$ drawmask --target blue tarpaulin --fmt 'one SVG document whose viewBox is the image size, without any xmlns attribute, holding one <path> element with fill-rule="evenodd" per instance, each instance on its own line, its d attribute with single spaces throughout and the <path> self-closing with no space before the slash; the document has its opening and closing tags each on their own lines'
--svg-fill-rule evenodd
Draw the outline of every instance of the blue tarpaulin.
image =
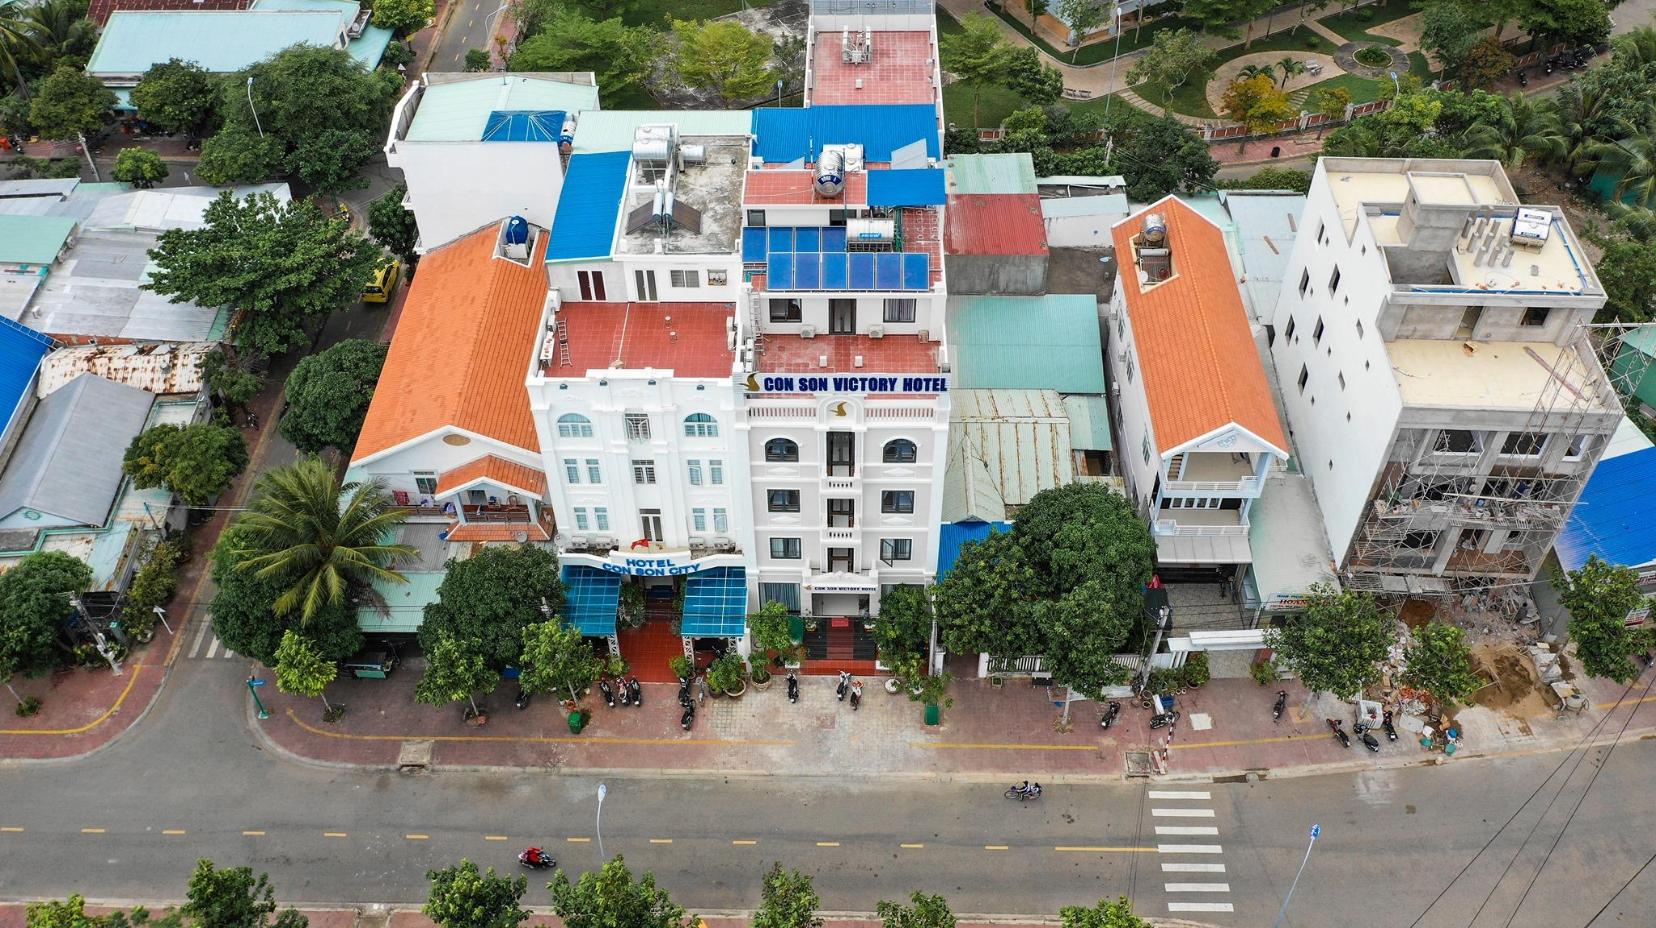
<svg viewBox="0 0 1656 928">
<path fill-rule="evenodd" d="M 582 565 L 569 565 L 562 568 L 562 577 L 565 588 L 564 618 L 585 636 L 607 636 L 615 633 L 622 576 L 596 568 Z"/>
<path fill-rule="evenodd" d="M 481 139 L 482 141 L 537 142 L 557 142 L 565 119 L 565 112 L 549 110 L 543 111 L 517 110 L 513 111 L 494 111 L 489 114 Z"/>
<path fill-rule="evenodd" d="M 558 202 L 546 255 L 547 262 L 605 258 L 609 256 L 626 183 L 631 151 L 574 154 L 570 159 L 561 197 Z"/>
<path fill-rule="evenodd" d="M 995 532 L 1006 532 L 1011 530 L 1011 522 L 987 522 L 978 520 L 945 524 L 940 525 L 939 538 L 939 551 L 937 569 L 937 580 L 941 582 L 958 559 L 962 546 L 967 542 L 980 540 Z"/>
<path fill-rule="evenodd" d="M 937 168 L 900 170 L 876 170 L 867 172 L 867 197 L 869 205 L 887 207 L 941 205 L 947 200 L 944 170 Z"/>
<path fill-rule="evenodd" d="M 754 111 L 755 153 L 767 162 L 787 163 L 803 158 L 811 162 L 824 145 L 862 144 L 865 162 L 889 162 L 896 149 L 924 139 L 929 158 L 940 158 L 938 115 L 933 104 L 905 104 L 901 105 L 830 105 L 799 108 L 763 108 Z"/>
<path fill-rule="evenodd" d="M 740 637 L 745 633 L 748 598 L 744 567 L 725 567 L 707 569 L 686 577 L 684 583 L 684 600 L 681 621 L 681 632 L 684 636 L 734 638 Z"/>
<path fill-rule="evenodd" d="M 1612 565 L 1636 567 L 1656 561 L 1656 496 L 1651 493 L 1656 484 L 1656 447 L 1600 460 L 1584 488 L 1555 544 L 1559 561 L 1566 570 L 1577 570 L 1593 555 Z"/>
</svg>

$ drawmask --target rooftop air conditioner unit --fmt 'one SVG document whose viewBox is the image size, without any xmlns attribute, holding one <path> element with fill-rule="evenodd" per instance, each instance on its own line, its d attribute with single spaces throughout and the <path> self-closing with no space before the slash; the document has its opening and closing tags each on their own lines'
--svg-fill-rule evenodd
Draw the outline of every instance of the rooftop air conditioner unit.
<svg viewBox="0 0 1656 928">
<path fill-rule="evenodd" d="M 713 545 L 718 551 L 732 552 L 736 550 L 736 545 L 733 539 L 721 536 L 713 539 Z"/>
<path fill-rule="evenodd" d="M 868 337 L 874 339 L 879 339 L 884 337 L 884 331 L 883 326 L 875 325 L 870 327 L 868 333 Z"/>
<path fill-rule="evenodd" d="M 573 535 L 568 538 L 568 546 L 575 549 L 585 548 L 589 546 L 591 540 L 589 536 L 581 535 Z"/>
<path fill-rule="evenodd" d="M 706 549 L 711 547 L 711 539 L 706 536 L 695 535 L 690 537 L 689 542 L 689 546 L 693 549 Z"/>
<path fill-rule="evenodd" d="M 800 338 L 811 339 L 816 336 L 816 328 L 813 326 L 805 325 L 800 328 Z"/>
</svg>

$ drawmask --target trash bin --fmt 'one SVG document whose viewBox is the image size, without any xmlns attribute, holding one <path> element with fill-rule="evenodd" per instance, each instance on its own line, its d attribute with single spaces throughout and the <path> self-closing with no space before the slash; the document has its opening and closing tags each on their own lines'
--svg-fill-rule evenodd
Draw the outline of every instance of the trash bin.
<svg viewBox="0 0 1656 928">
<path fill-rule="evenodd" d="M 572 734 L 579 734 L 583 729 L 587 720 L 587 714 L 583 711 L 577 710 L 570 713 L 567 718 L 569 728 Z"/>
<path fill-rule="evenodd" d="M 929 703 L 924 706 L 924 724 L 928 726 L 937 726 L 940 722 L 940 706 L 937 704 Z"/>
<path fill-rule="evenodd" d="M 1281 150 L 1281 146 L 1273 146 L 1270 153 L 1270 157 L 1274 159 L 1280 157 Z"/>
</svg>

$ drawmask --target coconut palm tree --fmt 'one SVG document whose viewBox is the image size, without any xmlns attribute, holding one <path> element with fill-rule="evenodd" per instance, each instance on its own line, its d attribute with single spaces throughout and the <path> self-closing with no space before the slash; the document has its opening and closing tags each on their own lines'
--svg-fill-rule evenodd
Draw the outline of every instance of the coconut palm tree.
<svg viewBox="0 0 1656 928">
<path fill-rule="evenodd" d="M 1276 69 L 1280 71 L 1282 75 L 1279 87 L 1285 88 L 1286 83 L 1293 77 L 1306 72 L 1307 68 L 1304 62 L 1290 55 L 1282 57 L 1275 65 Z"/>
<path fill-rule="evenodd" d="M 1266 76 L 1275 82 L 1275 71 L 1270 65 L 1250 64 L 1240 68 L 1237 74 L 1237 80 L 1248 80 L 1260 76 Z"/>
<path fill-rule="evenodd" d="M 1572 81 L 1562 87 L 1553 102 L 1553 109 L 1558 118 L 1559 143 L 1555 157 L 1574 175 L 1578 176 L 1590 169 L 1591 149 L 1597 143 L 1624 137 L 1632 133 L 1632 127 L 1611 116 L 1612 97 L 1598 81 Z M 1608 127 L 1609 137 L 1604 134 Z"/>
<path fill-rule="evenodd" d="M 96 26 L 85 18 L 87 7 L 85 0 L 43 0 L 25 9 L 23 16 L 35 45 L 33 58 L 38 72 L 48 73 L 54 70 L 59 58 L 74 58 L 76 66 L 83 66 L 96 44 L 97 37 Z"/>
<path fill-rule="evenodd" d="M 237 568 L 289 584 L 273 606 L 282 615 L 300 614 L 301 624 L 308 622 L 323 606 L 343 604 L 349 592 L 363 593 L 372 580 L 407 581 L 394 565 L 417 554 L 412 546 L 387 542 L 405 516 L 379 482 L 340 484 L 332 467 L 313 456 L 263 475 L 257 485 L 258 495 L 237 522 L 243 540 Z"/>
<path fill-rule="evenodd" d="M 27 100 L 28 90 L 21 71 L 20 62 L 29 59 L 37 50 L 37 44 L 34 38 L 28 9 L 21 0 L 0 0 L 0 65 L 5 79 L 9 80 L 20 94 Z"/>
<path fill-rule="evenodd" d="M 1467 132 L 1468 156 L 1499 160 L 1510 171 L 1521 167 L 1527 155 L 1532 153 L 1557 157 L 1563 146 L 1558 117 L 1548 106 L 1516 92 L 1508 97 L 1497 117 L 1488 123 L 1478 125 Z"/>
<path fill-rule="evenodd" d="M 1645 209 L 1656 209 L 1656 139 L 1646 130 L 1614 142 L 1598 142 L 1590 147 L 1589 153 L 1619 171 L 1621 176 L 1614 189 L 1614 200 Z"/>
</svg>

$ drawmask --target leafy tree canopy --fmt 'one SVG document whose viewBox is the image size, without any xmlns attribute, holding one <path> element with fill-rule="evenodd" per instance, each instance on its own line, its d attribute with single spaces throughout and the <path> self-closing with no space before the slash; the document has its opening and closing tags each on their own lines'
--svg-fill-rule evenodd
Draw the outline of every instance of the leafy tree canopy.
<svg viewBox="0 0 1656 928">
<path fill-rule="evenodd" d="M 324 693 L 326 686 L 336 678 L 339 670 L 338 664 L 324 659 L 319 650 L 308 638 L 291 629 L 286 629 L 276 652 L 275 672 L 277 688 L 282 692 L 313 698 L 321 697 L 326 704 Z"/>
<path fill-rule="evenodd" d="M 1603 257 L 1595 268 L 1608 299 L 1598 321 L 1646 322 L 1656 317 L 1656 288 L 1650 285 L 1656 278 L 1656 240 L 1612 240 L 1605 246 Z"/>
<path fill-rule="evenodd" d="M 1169 93 L 1186 83 L 1190 77 L 1204 75 L 1214 53 L 1202 43 L 1200 36 L 1185 28 L 1158 31 L 1154 34 L 1151 47 L 1144 52 L 1127 72 L 1128 84 L 1148 82 L 1163 88 Z M 1168 112 L 1164 100 L 1163 113 Z"/>
<path fill-rule="evenodd" d="M 882 928 L 955 928 L 957 922 L 945 899 L 940 895 L 929 895 L 916 891 L 911 896 L 911 905 L 882 900 L 876 904 L 876 914 L 882 921 Z"/>
<path fill-rule="evenodd" d="M 113 168 L 112 175 L 116 181 L 132 184 L 137 189 L 148 189 L 166 178 L 170 172 L 168 167 L 158 154 L 147 149 L 135 148 L 127 148 L 119 151 Z"/>
<path fill-rule="evenodd" d="M 554 910 L 566 928 L 688 928 L 685 910 L 672 902 L 666 890 L 657 887 L 652 873 L 647 872 L 635 880 L 622 855 L 617 854 L 596 871 L 585 871 L 577 881 L 571 881 L 566 871 L 558 870 L 550 887 Z"/>
<path fill-rule="evenodd" d="M 298 177 L 319 195 L 334 196 L 342 192 L 367 187 L 368 181 L 357 174 L 377 150 L 375 139 L 360 130 L 331 128 L 306 136 L 294 144 L 285 161 L 286 170 Z"/>
<path fill-rule="evenodd" d="M 520 670 L 519 685 L 527 693 L 567 692 L 572 700 L 597 679 L 604 665 L 577 628 L 554 619 L 527 625 L 523 628 L 523 648 L 518 663 Z"/>
<path fill-rule="evenodd" d="M 215 119 L 220 95 L 219 81 L 198 64 L 174 58 L 151 65 L 131 92 L 131 101 L 145 120 L 154 123 L 170 133 L 182 133 L 193 139 L 205 135 Z"/>
<path fill-rule="evenodd" d="M 374 240 L 407 263 L 414 259 L 418 230 L 413 212 L 403 207 L 402 202 L 407 193 L 406 184 L 399 184 L 370 204 L 368 216 L 369 233 Z"/>
<path fill-rule="evenodd" d="M 1448 624 L 1433 623 L 1422 627 L 1414 633 L 1415 642 L 1404 650 L 1406 668 L 1401 679 L 1405 685 L 1428 692 L 1442 702 L 1465 702 L 1486 682 L 1474 672 L 1464 633 L 1459 627 Z"/>
<path fill-rule="evenodd" d="M 1602 42 L 1609 36 L 1612 27 L 1606 3 L 1602 0 L 1525 0 L 1523 9 L 1517 20 L 1525 30 L 1552 43 L 1561 42 L 1572 46 L 1595 45 Z"/>
<path fill-rule="evenodd" d="M 519 45 L 510 58 L 509 66 L 512 71 L 593 71 L 597 77 L 601 104 L 609 106 L 636 93 L 653 72 L 655 61 L 662 51 L 662 37 L 656 30 L 645 27 L 626 26 L 619 17 L 596 21 L 573 9 L 561 9 L 552 16 L 545 29 Z"/>
<path fill-rule="evenodd" d="M 72 140 L 102 128 L 117 101 L 114 93 L 96 79 L 73 67 L 63 65 L 46 78 L 35 95 L 30 110 L 30 122 L 41 137 L 48 139 Z"/>
<path fill-rule="evenodd" d="M 1149 922 L 1134 915 L 1129 900 L 1124 896 L 1113 901 L 1101 900 L 1095 907 L 1068 906 L 1060 909 L 1060 928 L 1152 928 Z"/>
<path fill-rule="evenodd" d="M 234 523 L 222 534 L 212 554 L 211 574 L 216 590 L 209 607 L 215 633 L 227 649 L 272 667 L 277 661 L 277 652 L 287 630 L 298 630 L 313 643 L 323 660 L 337 663 L 360 651 L 364 640 L 356 620 L 355 609 L 344 604 L 323 604 L 303 625 L 298 613 L 278 614 L 274 604 L 288 590 L 288 581 L 278 577 L 261 577 L 237 566 L 241 558 L 239 551 L 249 543 L 244 528 Z"/>
<path fill-rule="evenodd" d="M 59 629 L 74 610 L 70 597 L 83 593 L 91 583 L 93 573 L 87 564 L 63 552 L 47 551 L 28 554 L 13 567 L 0 574 L 0 682 L 16 674 L 33 676 L 53 670 L 60 661 L 56 643 Z"/>
<path fill-rule="evenodd" d="M 276 912 L 274 892 L 266 874 L 259 874 L 256 879 L 250 867 L 218 868 L 209 860 L 200 858 L 188 882 L 186 900 L 180 911 L 198 928 L 263 928 L 270 924 L 270 915 Z M 291 908 L 282 912 L 275 922 L 276 928 L 304 928 L 308 921 Z"/>
<path fill-rule="evenodd" d="M 519 905 L 528 885 L 526 879 L 497 876 L 493 867 L 481 873 L 475 863 L 463 858 L 457 866 L 428 871 L 427 878 L 431 884 L 428 900 L 420 911 L 442 928 L 514 928 L 528 918 L 530 913 Z"/>
<path fill-rule="evenodd" d="M 1648 599 L 1639 591 L 1637 572 L 1630 568 L 1610 565 L 1594 555 L 1579 569 L 1554 577 L 1553 585 L 1570 616 L 1569 634 L 1576 644 L 1578 656 L 1588 674 L 1612 679 L 1625 685 L 1639 674 L 1630 656 L 1651 646 L 1648 636 L 1629 629 L 1626 624 L 1628 614 Z"/>
<path fill-rule="evenodd" d="M 263 183 L 282 169 L 283 147 L 279 139 L 259 135 L 252 131 L 237 129 L 225 129 L 203 143 L 197 172 L 201 178 L 215 185 L 246 184 Z"/>
<path fill-rule="evenodd" d="M 488 667 L 482 654 L 477 651 L 475 642 L 463 642 L 445 633 L 436 637 L 429 646 L 424 644 L 426 637 L 422 626 L 422 646 L 426 653 L 427 666 L 415 689 L 416 702 L 439 706 L 464 699 L 470 701 L 473 712 L 478 711 L 473 695 L 493 691 L 500 681 L 499 673 Z"/>
<path fill-rule="evenodd" d="M 686 86 L 710 93 L 717 105 L 724 106 L 765 96 L 772 88 L 777 76 L 771 65 L 773 49 L 770 36 L 753 32 L 734 20 L 691 21 L 673 20 L 672 32 L 677 45 L 673 60 L 673 69 Z"/>
<path fill-rule="evenodd" d="M 165 423 L 152 427 L 134 438 L 124 455 L 123 468 L 139 488 L 162 486 L 179 496 L 188 506 L 206 506 L 218 497 L 248 464 L 246 443 L 237 429 L 206 421 L 183 426 Z"/>
<path fill-rule="evenodd" d="M 556 555 L 533 545 L 490 545 L 470 559 L 448 561 L 446 574 L 438 590 L 439 601 L 426 606 L 419 637 L 423 648 L 447 635 L 472 643 L 496 671 L 516 662 L 523 650 L 523 629 L 561 611 L 564 599 Z"/>
<path fill-rule="evenodd" d="M 264 384 L 264 377 L 247 369 L 231 358 L 223 348 L 218 348 L 203 356 L 197 368 L 208 389 L 224 403 L 235 406 L 245 406 L 255 397 Z"/>
<path fill-rule="evenodd" d="M 360 339 L 348 339 L 300 360 L 288 377 L 285 390 L 290 405 L 279 424 L 280 433 L 304 453 L 317 453 L 330 446 L 347 453 L 354 447 L 389 347 L 379 342 Z"/>
<path fill-rule="evenodd" d="M 391 29 L 400 37 L 406 36 L 424 29 L 433 18 L 435 13 L 434 0 L 374 0 L 372 20 L 373 25 Z"/>
<path fill-rule="evenodd" d="M 819 928 L 824 923 L 816 914 L 821 899 L 814 890 L 811 878 L 802 872 L 784 869 L 777 861 L 763 877 L 760 903 L 752 918 L 752 928 Z"/>
<path fill-rule="evenodd" d="M 1006 40 L 997 23 L 986 14 L 974 12 L 960 19 L 960 30 L 941 34 L 939 42 L 942 66 L 958 82 L 970 88 L 973 93 L 972 126 L 981 125 L 978 106 L 981 92 L 985 87 L 998 85 L 1006 80 L 1012 47 Z"/>
<path fill-rule="evenodd" d="M 1064 88 L 1063 76 L 1058 70 L 1044 64 L 1037 49 L 1031 46 L 1010 48 L 1005 56 L 1000 83 L 1034 105 L 1050 105 L 1059 100 Z"/>
<path fill-rule="evenodd" d="M 933 610 L 928 592 L 924 587 L 904 584 L 893 587 L 881 596 L 878 618 L 874 634 L 883 663 L 891 664 L 897 660 L 923 655 L 928 647 L 933 624 Z"/>
<path fill-rule="evenodd" d="M 1298 616 L 1291 617 L 1284 627 L 1266 631 L 1266 644 L 1277 652 L 1277 659 L 1288 666 L 1311 691 L 1327 692 L 1342 698 L 1352 697 L 1380 680 L 1379 662 L 1385 660 L 1396 637 L 1395 622 L 1366 594 L 1349 591 L 1337 592 L 1323 585 L 1312 588 L 1306 610 Z"/>
</svg>

